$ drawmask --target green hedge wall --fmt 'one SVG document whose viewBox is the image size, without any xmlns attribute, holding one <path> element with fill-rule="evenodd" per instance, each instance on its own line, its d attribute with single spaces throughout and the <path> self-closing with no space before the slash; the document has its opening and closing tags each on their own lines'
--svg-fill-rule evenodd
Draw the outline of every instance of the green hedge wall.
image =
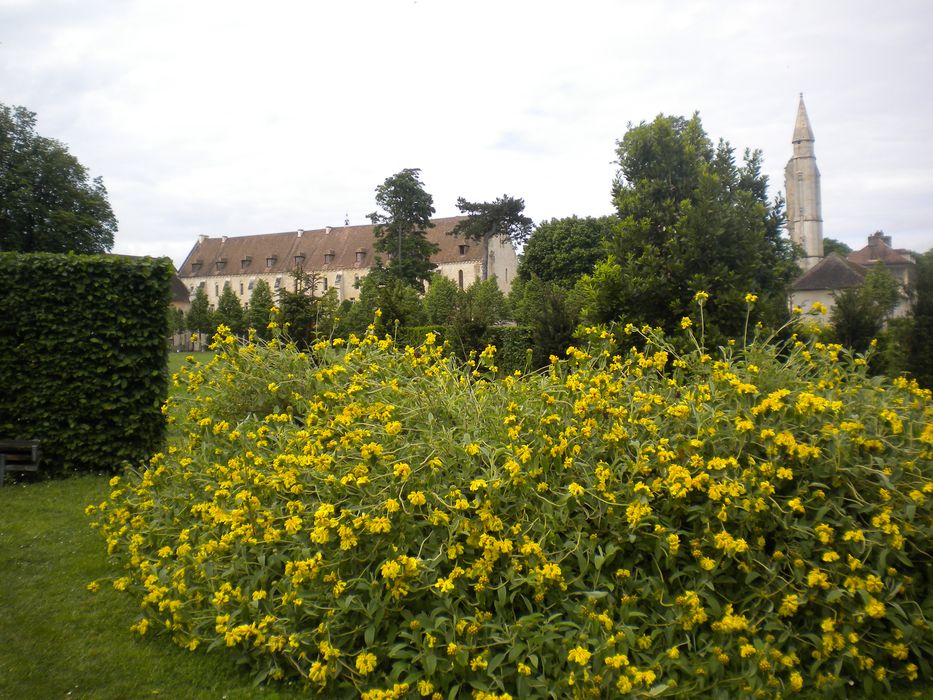
<svg viewBox="0 0 933 700">
<path fill-rule="evenodd" d="M 167 390 L 166 360 L 167 308 L 170 297 L 171 262 L 167 259 L 134 259 L 111 256 L 0 253 L 0 426 L 0 438 L 42 439 L 45 471 L 116 470 L 124 461 L 137 462 L 160 448 L 165 424 L 160 409 Z"/>
</svg>

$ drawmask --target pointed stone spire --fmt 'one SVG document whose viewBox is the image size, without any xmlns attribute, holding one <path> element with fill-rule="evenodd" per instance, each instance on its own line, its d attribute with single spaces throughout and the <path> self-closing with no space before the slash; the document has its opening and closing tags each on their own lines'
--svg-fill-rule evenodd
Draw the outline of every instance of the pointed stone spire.
<svg viewBox="0 0 933 700">
<path fill-rule="evenodd" d="M 804 256 L 799 261 L 801 268 L 805 271 L 811 268 L 823 258 L 823 244 L 820 181 L 820 174 L 816 164 L 813 133 L 801 92 L 793 136 L 793 154 L 785 169 L 785 185 L 787 208 L 787 227 L 791 240 L 803 250 Z"/>
<path fill-rule="evenodd" d="M 802 93 L 800 93 L 800 97 L 798 109 L 793 136 L 792 140 L 794 144 L 805 141 L 813 142 L 815 140 L 804 102 Z"/>
</svg>

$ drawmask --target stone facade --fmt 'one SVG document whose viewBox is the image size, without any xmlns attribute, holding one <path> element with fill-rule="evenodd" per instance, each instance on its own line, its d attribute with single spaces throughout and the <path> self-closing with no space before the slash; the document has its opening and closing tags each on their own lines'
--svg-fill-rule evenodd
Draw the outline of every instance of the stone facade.
<svg viewBox="0 0 933 700">
<path fill-rule="evenodd" d="M 820 182 L 820 174 L 816 164 L 813 133 L 801 93 L 793 136 L 793 155 L 786 165 L 785 172 L 785 187 L 787 202 L 787 227 L 791 240 L 803 249 L 805 255 L 799 262 L 804 273 L 823 259 L 823 241 Z"/>
<path fill-rule="evenodd" d="M 279 289 L 294 282 L 290 275 L 297 267 L 317 274 L 319 280 L 317 294 L 335 288 L 339 300 L 356 300 L 360 291 L 356 285 L 368 272 L 375 258 L 373 225 L 349 226 L 235 237 L 215 237 L 201 236 L 178 271 L 178 276 L 192 295 L 199 286 L 204 289 L 211 304 L 215 307 L 225 286 L 229 286 L 243 304 L 248 303 L 256 282 L 264 278 L 274 293 Z M 481 278 L 482 244 L 449 234 L 464 217 L 451 217 L 433 220 L 435 227 L 428 230 L 427 238 L 441 248 L 432 258 L 440 273 L 465 289 Z M 511 242 L 494 238 L 489 245 L 489 277 L 495 275 L 500 289 L 507 294 L 516 275 L 518 259 Z"/>
</svg>

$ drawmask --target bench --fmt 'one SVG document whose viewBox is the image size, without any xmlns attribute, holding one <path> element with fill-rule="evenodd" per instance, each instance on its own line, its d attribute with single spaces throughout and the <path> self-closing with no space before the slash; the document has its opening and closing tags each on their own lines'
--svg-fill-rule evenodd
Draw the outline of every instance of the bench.
<svg viewBox="0 0 933 700">
<path fill-rule="evenodd" d="M 40 442 L 35 440 L 0 440 L 0 487 L 2 487 L 6 471 L 29 471 L 34 472 L 38 470 L 41 454 Z"/>
</svg>

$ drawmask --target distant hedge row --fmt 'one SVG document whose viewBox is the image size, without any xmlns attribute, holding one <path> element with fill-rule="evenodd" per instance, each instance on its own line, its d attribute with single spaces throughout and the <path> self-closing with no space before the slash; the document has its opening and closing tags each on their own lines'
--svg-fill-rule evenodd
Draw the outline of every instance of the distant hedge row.
<svg viewBox="0 0 933 700">
<path fill-rule="evenodd" d="M 42 439 L 45 469 L 69 471 L 115 469 L 124 461 L 145 460 L 161 443 L 164 424 L 159 408 L 166 395 L 165 342 L 172 267 L 169 259 L 132 259 L 110 256 L 0 253 L 0 392 L 0 438 Z"/>
</svg>

